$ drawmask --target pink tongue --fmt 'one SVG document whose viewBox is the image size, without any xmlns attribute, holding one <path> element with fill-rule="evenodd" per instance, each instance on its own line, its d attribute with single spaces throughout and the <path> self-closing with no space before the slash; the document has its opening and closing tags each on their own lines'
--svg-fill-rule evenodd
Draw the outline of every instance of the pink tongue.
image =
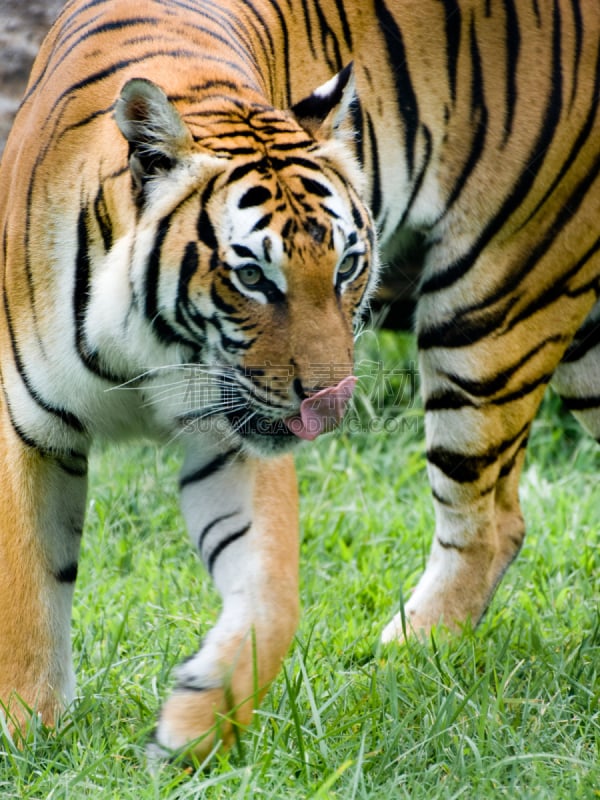
<svg viewBox="0 0 600 800">
<path fill-rule="evenodd" d="M 305 399 L 301 405 L 299 415 L 284 420 L 287 427 L 299 438 L 311 441 L 321 434 L 331 430 L 337 426 L 343 418 L 347 404 L 352 394 L 357 380 L 356 376 L 348 376 L 335 386 L 326 388 Z"/>
</svg>

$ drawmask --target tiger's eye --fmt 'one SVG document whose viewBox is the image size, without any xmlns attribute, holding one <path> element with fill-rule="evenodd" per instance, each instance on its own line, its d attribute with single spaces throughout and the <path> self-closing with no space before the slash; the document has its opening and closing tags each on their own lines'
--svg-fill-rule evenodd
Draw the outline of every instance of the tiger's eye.
<svg viewBox="0 0 600 800">
<path fill-rule="evenodd" d="M 357 254 L 349 254 L 343 259 L 338 268 L 337 275 L 338 280 L 346 280 L 351 277 L 356 270 L 359 260 Z"/>
<path fill-rule="evenodd" d="M 264 276 L 262 270 L 256 266 L 245 266 L 235 272 L 243 285 L 250 288 L 257 286 L 262 280 Z"/>
</svg>

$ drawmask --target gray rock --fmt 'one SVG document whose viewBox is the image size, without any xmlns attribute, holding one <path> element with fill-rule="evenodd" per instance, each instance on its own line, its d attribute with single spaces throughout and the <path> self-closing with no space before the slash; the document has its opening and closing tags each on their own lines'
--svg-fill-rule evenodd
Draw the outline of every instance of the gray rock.
<svg viewBox="0 0 600 800">
<path fill-rule="evenodd" d="M 26 86 L 30 70 L 40 44 L 66 0 L 0 0 L 0 154 L 3 149 L 15 114 Z"/>
</svg>

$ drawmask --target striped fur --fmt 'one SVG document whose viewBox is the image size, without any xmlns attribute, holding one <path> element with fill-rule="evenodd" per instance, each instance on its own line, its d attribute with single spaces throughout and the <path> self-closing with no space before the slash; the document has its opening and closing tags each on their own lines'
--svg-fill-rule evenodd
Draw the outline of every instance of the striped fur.
<svg viewBox="0 0 600 800">
<path fill-rule="evenodd" d="M 223 612 L 197 654 L 180 667 L 176 689 L 161 713 L 156 742 L 163 750 L 184 747 L 210 729 L 217 713 L 232 718 L 219 729 L 226 741 L 247 720 L 285 653 L 297 620 L 296 504 L 289 425 L 304 398 L 349 376 L 352 366 L 352 331 L 375 280 L 374 228 L 384 262 L 395 261 L 408 244 L 422 259 L 415 325 L 419 344 L 429 471 L 436 511 L 436 529 L 429 564 L 406 608 L 408 626 L 424 632 L 439 623 L 477 622 L 525 534 L 516 491 L 531 422 L 550 379 L 595 438 L 600 438 L 599 238 L 600 195 L 599 162 L 600 6 L 596 0 L 386 0 L 299 3 L 294 0 L 72 0 L 42 47 L 2 162 L 0 205 L 2 268 L 0 433 L 2 597 L 0 695 L 8 700 L 15 691 L 50 721 L 74 690 L 67 632 L 85 500 L 87 451 L 94 435 L 180 437 L 186 450 L 180 497 L 191 536 L 224 598 Z M 384 641 L 404 637 L 399 615 L 384 629 Z M 208 736 L 192 747 L 201 755 L 213 744 Z"/>
</svg>

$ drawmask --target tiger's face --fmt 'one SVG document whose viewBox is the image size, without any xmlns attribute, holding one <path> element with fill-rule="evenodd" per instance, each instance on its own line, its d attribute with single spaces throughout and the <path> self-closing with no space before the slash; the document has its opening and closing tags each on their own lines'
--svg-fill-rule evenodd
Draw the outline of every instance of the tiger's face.
<svg viewBox="0 0 600 800">
<path fill-rule="evenodd" d="M 142 197 L 141 221 L 150 216 L 161 218 L 156 236 L 160 254 L 159 286 L 150 289 L 158 298 L 150 316 L 154 325 L 185 344 L 192 377 L 197 364 L 197 385 L 205 389 L 188 393 L 188 407 L 178 412 L 186 424 L 213 416 L 228 426 L 227 434 L 253 452 L 264 454 L 284 451 L 302 438 L 315 438 L 303 428 L 301 404 L 316 393 L 342 385 L 346 394 L 353 369 L 353 334 L 374 278 L 374 236 L 370 217 L 347 174 L 353 175 L 353 165 L 337 142 L 316 142 L 288 115 L 268 110 L 269 126 L 254 117 L 246 130 L 237 125 L 233 144 L 214 133 L 192 143 L 187 131 L 179 130 L 178 153 L 172 145 L 168 165 L 145 153 L 131 166 Z M 240 139 L 246 143 L 243 154 L 238 153 Z M 218 148 L 205 146 L 218 139 Z M 142 174 L 150 165 L 154 175 Z"/>
</svg>

